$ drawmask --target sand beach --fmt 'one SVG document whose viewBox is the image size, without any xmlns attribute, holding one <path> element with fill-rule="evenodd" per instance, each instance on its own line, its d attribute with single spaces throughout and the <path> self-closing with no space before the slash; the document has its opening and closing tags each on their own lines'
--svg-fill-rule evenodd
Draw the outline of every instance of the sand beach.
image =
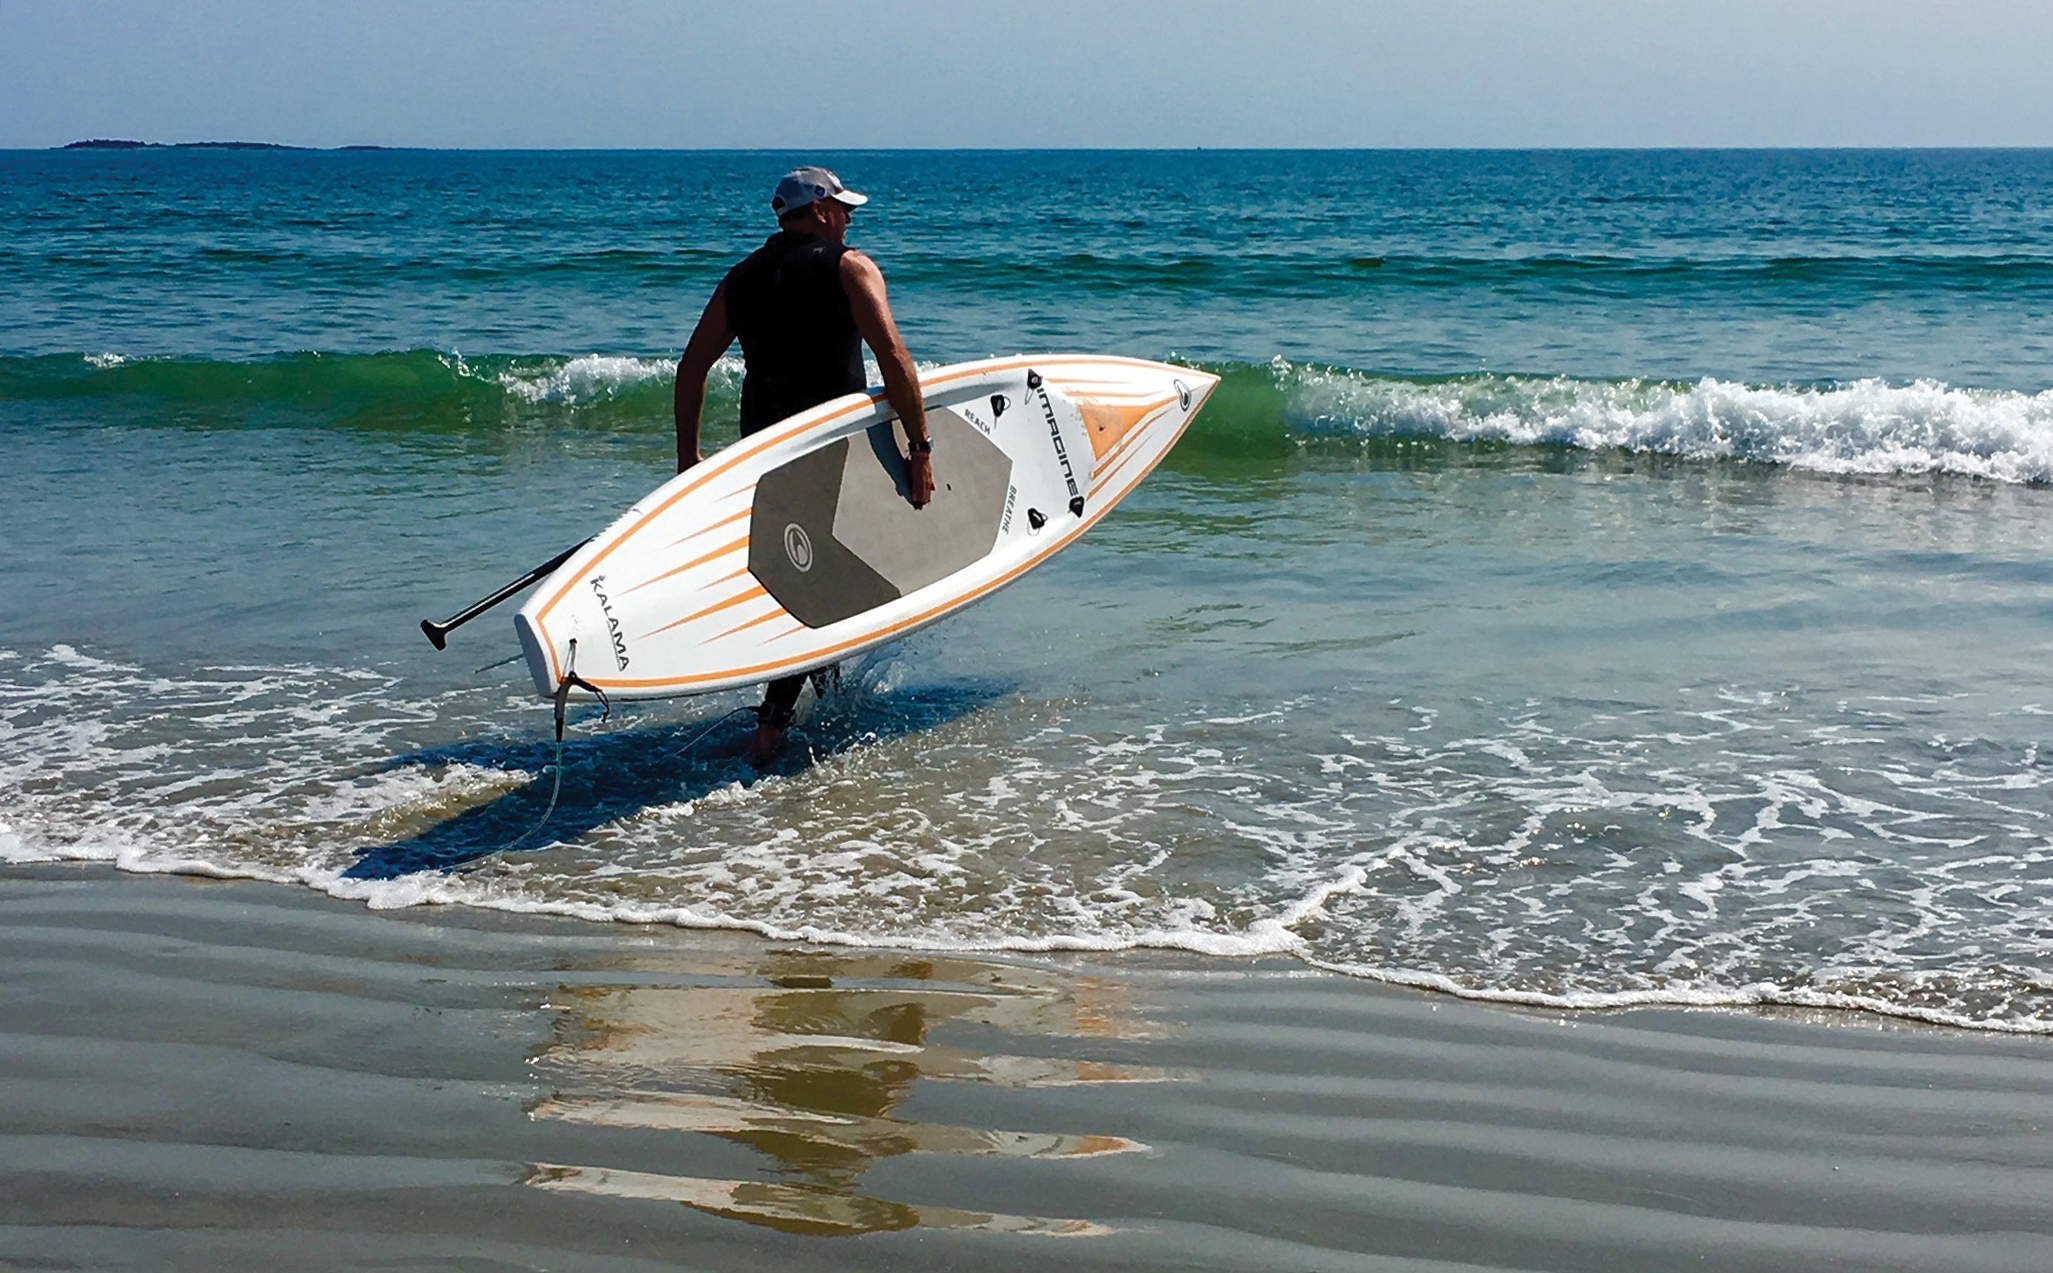
<svg viewBox="0 0 2053 1273">
<path fill-rule="evenodd" d="M 128 877 L 92 867 L 39 867 L 0 877 L 0 1266 L 43 1269 L 1181 1268 L 1251 1270 L 2023 1270 L 2041 1267 L 2053 1238 L 2053 1043 L 1837 1013 L 1776 1016 L 1720 1011 L 1518 1012 L 1307 971 L 1283 961 L 1229 962 L 1142 952 L 1104 958 L 917 955 L 795 946 L 738 935 L 427 908 L 387 914 L 269 883 Z"/>
</svg>

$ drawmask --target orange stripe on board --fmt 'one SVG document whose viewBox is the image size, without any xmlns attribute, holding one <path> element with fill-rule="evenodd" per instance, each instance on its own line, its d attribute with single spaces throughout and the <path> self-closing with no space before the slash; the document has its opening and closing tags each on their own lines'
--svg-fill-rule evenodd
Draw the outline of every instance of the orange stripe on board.
<svg viewBox="0 0 2053 1273">
<path fill-rule="evenodd" d="M 1098 456 L 1096 467 L 1099 472 L 1108 473 L 1114 470 L 1128 457 L 1133 454 L 1137 443 L 1149 433 L 1146 428 L 1136 428 L 1128 433 L 1120 442 L 1109 451 Z M 1166 409 L 1166 404 L 1156 410 Z M 1098 479 L 1097 484 L 1102 484 L 1102 479 Z"/>
<path fill-rule="evenodd" d="M 1096 471 L 1101 474 L 1114 471 L 1138 449 L 1134 444 L 1145 434 L 1146 430 L 1141 430 L 1130 436 L 1105 456 L 1099 457 Z M 1094 484 L 1102 484 L 1102 478 L 1098 478 Z"/>
<path fill-rule="evenodd" d="M 759 584 L 751 588 L 644 634 L 641 640 L 683 625 L 730 607 L 756 598 L 768 595 L 766 590 Z"/>
<path fill-rule="evenodd" d="M 801 662 L 826 659 L 859 645 L 879 643 L 937 616 L 969 604 L 1004 585 L 1039 564 L 1085 532 L 1111 508 L 1108 503 L 1064 537 L 1051 543 L 1047 550 L 979 588 L 886 628 L 783 660 L 681 678 L 624 678 L 603 680 L 602 686 L 618 688 L 668 688 L 685 689 L 696 684 L 739 677 L 754 679 L 788 672 Z M 1155 464 L 1147 464 L 1119 491 L 1112 502 L 1113 505 L 1151 472 Z M 1161 452 L 1165 456 L 1188 426 L 1188 416 Z"/>
<path fill-rule="evenodd" d="M 690 561 L 651 578 L 626 590 L 622 595 L 628 595 L 642 588 L 684 572 L 747 545 L 750 537 L 744 536 Z"/>
<path fill-rule="evenodd" d="M 852 402 L 835 400 L 844 404 L 828 411 L 829 403 L 795 417 L 784 426 L 764 430 L 727 448 L 715 457 L 688 470 L 685 484 L 606 545 L 583 569 L 588 573 L 622 544 L 633 538 L 643 527 L 681 500 L 746 459 L 800 432 L 829 423 L 841 417 L 874 407 L 882 395 L 881 389 Z M 555 607 L 578 581 L 573 578 L 548 599 L 535 613 L 538 620 Z"/>
<path fill-rule="evenodd" d="M 752 512 L 752 506 L 742 509 L 731 515 L 696 529 L 664 546 L 668 548 L 676 547 L 702 535 L 747 516 Z M 738 491 L 737 494 L 750 493 Z"/>
<path fill-rule="evenodd" d="M 709 639 L 709 641 L 716 641 L 755 626 L 781 618 L 789 618 L 788 613 L 779 606 L 764 614 L 740 624 Z"/>
<path fill-rule="evenodd" d="M 1148 448 L 1144 441 L 1153 435 L 1153 430 L 1144 427 L 1136 430 L 1100 463 L 1093 479 L 1093 491 L 1106 485 L 1113 474 L 1117 473 L 1137 455 L 1145 454 Z M 1168 447 L 1164 447 L 1158 456 L 1158 460 L 1166 456 Z M 1169 446 L 1173 446 L 1176 439 L 1172 438 Z"/>
<path fill-rule="evenodd" d="M 1096 479 L 1087 494 L 1089 499 L 1095 501 L 1099 500 L 1099 493 L 1113 482 L 1115 478 L 1135 457 L 1145 454 L 1142 450 L 1130 451 L 1119 463 L 1113 465 L 1101 476 Z M 1164 457 L 1158 456 L 1157 461 Z"/>
</svg>

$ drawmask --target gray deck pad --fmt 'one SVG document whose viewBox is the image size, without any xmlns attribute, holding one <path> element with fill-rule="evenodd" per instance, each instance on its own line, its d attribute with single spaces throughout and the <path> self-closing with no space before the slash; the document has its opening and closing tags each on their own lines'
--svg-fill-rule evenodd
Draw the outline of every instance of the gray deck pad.
<svg viewBox="0 0 2053 1273">
<path fill-rule="evenodd" d="M 988 555 L 997 540 L 1011 478 L 1011 459 L 953 410 L 931 410 L 927 419 L 934 442 L 935 493 L 927 507 L 914 509 L 907 496 L 906 467 L 890 420 L 873 425 L 863 434 L 840 438 L 766 473 L 757 483 L 750 526 L 749 569 L 783 608 L 809 627 L 818 628 L 868 611 L 940 580 Z"/>
</svg>

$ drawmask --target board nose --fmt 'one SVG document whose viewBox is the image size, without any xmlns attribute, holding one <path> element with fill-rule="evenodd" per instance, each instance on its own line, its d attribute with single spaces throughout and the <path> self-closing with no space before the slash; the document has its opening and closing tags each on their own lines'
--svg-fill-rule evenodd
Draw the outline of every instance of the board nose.
<svg viewBox="0 0 2053 1273">
<path fill-rule="evenodd" d="M 1180 406 L 1186 415 L 1194 413 L 1201 407 L 1222 379 L 1217 375 L 1192 368 L 1179 368 L 1172 382 L 1178 393 Z"/>
</svg>

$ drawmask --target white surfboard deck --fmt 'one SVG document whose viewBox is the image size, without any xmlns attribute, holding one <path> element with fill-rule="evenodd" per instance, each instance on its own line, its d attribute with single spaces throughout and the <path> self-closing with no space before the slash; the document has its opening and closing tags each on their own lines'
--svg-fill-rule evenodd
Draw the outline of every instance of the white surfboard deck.
<svg viewBox="0 0 2053 1273">
<path fill-rule="evenodd" d="M 720 691 L 816 668 L 912 633 L 988 595 L 1049 558 L 1115 507 L 1168 452 L 1217 383 L 1217 377 L 1191 369 L 1126 358 L 1053 355 L 997 359 L 937 368 L 919 378 L 934 442 L 935 498 L 922 510 L 909 505 L 895 417 L 880 389 L 836 399 L 750 435 L 674 478 L 630 508 L 541 584 L 515 617 L 515 626 L 539 694 L 553 696 L 570 670 L 616 699 L 655 699 Z"/>
</svg>

